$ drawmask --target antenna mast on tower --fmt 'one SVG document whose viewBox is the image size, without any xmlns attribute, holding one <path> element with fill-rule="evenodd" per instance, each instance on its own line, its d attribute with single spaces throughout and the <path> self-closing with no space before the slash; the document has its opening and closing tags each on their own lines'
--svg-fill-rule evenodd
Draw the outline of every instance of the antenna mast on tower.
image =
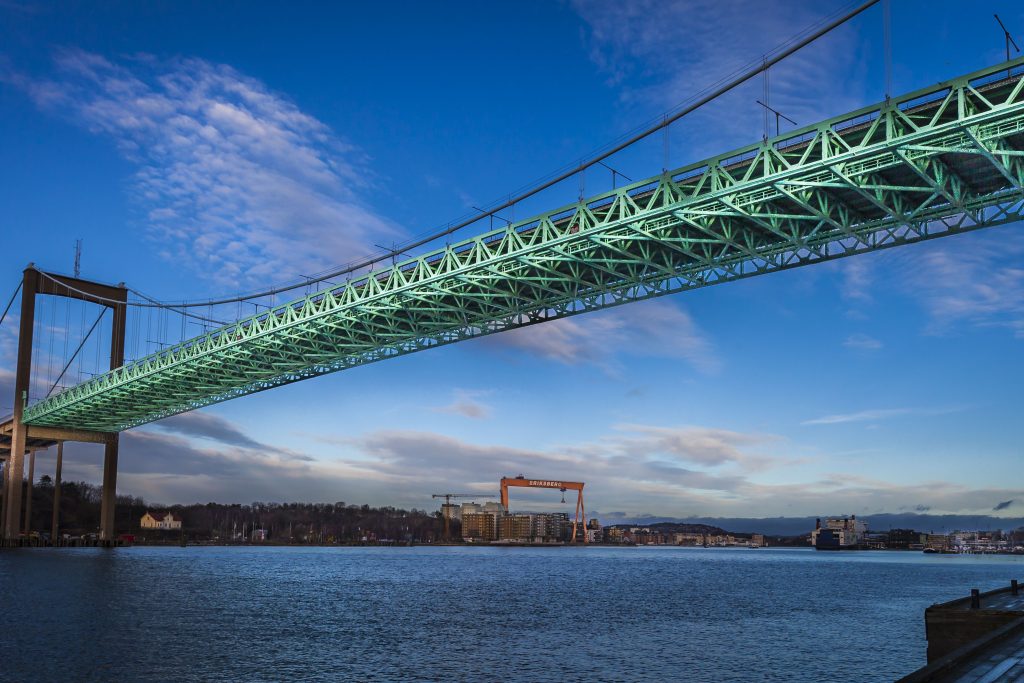
<svg viewBox="0 0 1024 683">
<path fill-rule="evenodd" d="M 80 266 L 82 243 L 82 239 L 77 239 L 75 243 L 74 268 L 73 269 L 74 277 L 79 279 L 80 275 Z"/>
</svg>

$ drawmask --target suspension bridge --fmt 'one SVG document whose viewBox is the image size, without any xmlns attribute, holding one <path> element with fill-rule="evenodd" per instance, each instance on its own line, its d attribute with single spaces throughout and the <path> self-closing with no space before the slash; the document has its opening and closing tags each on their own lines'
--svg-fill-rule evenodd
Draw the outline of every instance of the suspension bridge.
<svg viewBox="0 0 1024 683">
<path fill-rule="evenodd" d="M 341 284 L 317 283 L 317 290 L 124 362 L 129 290 L 45 272 L 31 266 L 23 273 L 18 366 L 13 415 L 0 425 L 0 447 L 9 453 L 3 532 L 8 539 L 19 534 L 20 477 L 25 453 L 70 439 L 106 444 L 102 537 L 112 539 L 118 432 L 166 417 L 291 383 L 408 353 L 631 302 L 1017 221 L 1024 209 L 1024 59 L 1016 59 L 910 93 L 596 195 L 425 253 L 374 266 Z M 31 401 L 29 379 L 35 299 L 40 294 L 74 299 L 110 310 L 108 371 Z M 190 315 L 210 326 L 213 316 Z"/>
</svg>

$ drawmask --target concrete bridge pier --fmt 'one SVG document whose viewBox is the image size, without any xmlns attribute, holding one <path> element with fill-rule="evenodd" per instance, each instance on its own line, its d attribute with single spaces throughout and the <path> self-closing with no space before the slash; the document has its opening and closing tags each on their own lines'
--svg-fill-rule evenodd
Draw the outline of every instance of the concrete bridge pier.
<svg viewBox="0 0 1024 683">
<path fill-rule="evenodd" d="M 8 460 L 6 468 L 4 506 L 4 524 L 2 529 L 4 538 L 13 538 L 18 535 L 21 523 L 21 503 L 24 472 L 24 453 L 12 453 Z"/>
<path fill-rule="evenodd" d="M 116 485 L 119 442 L 119 434 L 111 434 L 105 446 L 104 455 L 103 482 L 101 508 L 100 540 L 110 545 L 115 537 L 114 525 L 116 504 Z"/>
<path fill-rule="evenodd" d="M 32 502 L 33 496 L 35 459 L 36 449 L 29 450 L 29 460 L 28 477 L 25 498 L 25 509 L 24 532 L 27 536 L 32 532 L 31 524 Z"/>
<path fill-rule="evenodd" d="M 63 441 L 58 441 L 56 458 L 52 510 L 51 544 L 55 547 L 59 544 L 59 537 L 60 499 L 61 493 L 62 469 Z"/>
<path fill-rule="evenodd" d="M 0 537 L 2 537 L 5 526 L 6 514 L 7 490 L 9 465 L 5 456 L 0 456 Z"/>
</svg>

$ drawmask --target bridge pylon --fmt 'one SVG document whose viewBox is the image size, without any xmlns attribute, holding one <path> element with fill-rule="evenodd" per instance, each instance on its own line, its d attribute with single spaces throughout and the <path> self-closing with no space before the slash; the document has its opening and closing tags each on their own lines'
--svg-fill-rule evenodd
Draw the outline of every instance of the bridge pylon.
<svg viewBox="0 0 1024 683">
<path fill-rule="evenodd" d="M 25 458 L 26 452 L 44 449 L 65 441 L 80 441 L 105 444 L 104 459 L 100 538 L 104 542 L 114 541 L 114 517 L 119 436 L 117 432 L 99 432 L 51 426 L 27 425 L 23 420 L 31 379 L 33 338 L 36 298 L 42 294 L 81 300 L 112 308 L 113 318 L 110 352 L 110 370 L 124 364 L 128 289 L 122 284 L 116 286 L 40 271 L 31 263 L 23 273 L 21 308 L 12 416 L 0 425 L 0 457 L 6 455 L 7 461 L 3 500 L 2 537 L 9 541 L 17 539 L 22 529 L 22 503 Z M 24 519 L 24 529 L 30 529 L 30 519 Z"/>
</svg>

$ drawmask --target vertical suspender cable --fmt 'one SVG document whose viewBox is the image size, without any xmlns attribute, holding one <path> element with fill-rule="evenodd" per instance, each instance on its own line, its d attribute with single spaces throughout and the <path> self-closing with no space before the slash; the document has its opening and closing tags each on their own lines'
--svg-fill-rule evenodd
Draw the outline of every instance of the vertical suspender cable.
<svg viewBox="0 0 1024 683">
<path fill-rule="evenodd" d="M 66 317 L 64 329 L 64 348 L 61 360 L 67 364 L 69 360 L 68 353 L 71 332 L 70 327 L 71 309 L 74 299 L 66 299 Z"/>
<path fill-rule="evenodd" d="M 435 232 L 396 247 L 395 251 L 374 256 L 319 275 L 315 280 L 324 281 L 355 272 L 452 234 L 482 219 L 506 209 L 566 180 L 661 130 L 675 121 L 729 92 L 850 20 L 875 5 L 882 0 L 867 0 L 856 7 L 801 38 L 787 44 L 772 55 L 757 63 L 706 94 L 668 115 L 659 122 L 630 136 L 626 139 L 513 197 L 493 207 L 488 211 L 449 225 L 442 231 Z M 308 279 L 300 282 L 288 284 L 257 292 L 204 302 L 179 302 L 163 304 L 149 304 L 177 308 L 194 308 L 212 304 L 216 305 L 263 297 L 272 297 L 279 293 L 295 290 L 308 284 Z"/>
<path fill-rule="evenodd" d="M 94 322 L 79 344 L 71 358 L 67 362 L 57 379 L 50 388 L 45 397 L 49 397 L 72 364 L 101 320 L 108 309 L 104 306 L 99 316 Z"/>
<path fill-rule="evenodd" d="M 79 306 L 80 310 L 80 319 L 79 334 L 83 340 L 82 342 L 84 345 L 85 335 L 85 311 L 84 300 L 83 298 Z M 76 383 L 82 383 L 82 357 L 79 357 L 77 365 L 77 379 Z"/>
<path fill-rule="evenodd" d="M 885 99 L 888 104 L 892 91 L 892 46 L 891 23 L 891 0 L 883 0 L 883 32 L 885 67 Z"/>
<path fill-rule="evenodd" d="M 53 345 L 56 332 L 56 314 L 58 301 L 55 297 L 51 302 L 51 319 L 49 344 L 47 366 L 47 383 L 53 376 Z"/>
</svg>

